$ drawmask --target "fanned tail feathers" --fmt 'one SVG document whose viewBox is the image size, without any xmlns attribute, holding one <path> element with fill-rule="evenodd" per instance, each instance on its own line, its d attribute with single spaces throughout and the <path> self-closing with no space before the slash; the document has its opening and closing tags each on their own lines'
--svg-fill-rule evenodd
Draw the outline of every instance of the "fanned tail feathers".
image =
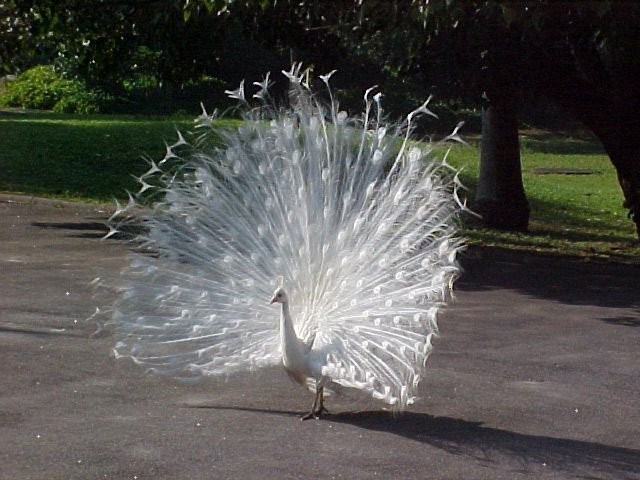
<svg viewBox="0 0 640 480">
<path fill-rule="evenodd" d="M 456 172 L 445 163 L 430 159 L 431 148 L 409 141 L 410 123 L 403 132 L 382 123 L 378 96 L 365 95 L 365 113 L 359 119 L 349 119 L 332 98 L 327 108 L 309 93 L 299 67 L 287 73 L 294 93 L 291 109 L 281 111 L 267 105 L 249 112 L 238 129 L 218 130 L 206 111 L 198 118 L 196 140 L 192 146 L 180 135 L 177 143 L 167 147 L 167 155 L 140 179 L 145 190 L 155 185 L 161 199 L 148 211 L 135 215 L 145 230 L 138 239 L 148 251 L 136 254 L 123 276 L 127 284 L 113 311 L 120 337 L 114 351 L 154 370 L 179 376 L 222 374 L 280 363 L 277 310 L 266 304 L 279 276 L 284 277 L 298 337 L 313 344 L 313 351 L 324 358 L 322 374 L 341 386 L 361 389 L 401 409 L 413 401 L 430 352 L 432 336 L 437 333 L 436 314 L 446 299 L 459 270 L 455 258 L 462 244 L 455 234 L 455 218 L 458 212 Z M 259 99 L 265 99 L 269 76 L 260 85 Z M 244 100 L 244 88 L 229 93 Z M 427 113 L 426 104 L 415 113 Z M 328 76 L 321 77 L 328 87 Z"/>
</svg>

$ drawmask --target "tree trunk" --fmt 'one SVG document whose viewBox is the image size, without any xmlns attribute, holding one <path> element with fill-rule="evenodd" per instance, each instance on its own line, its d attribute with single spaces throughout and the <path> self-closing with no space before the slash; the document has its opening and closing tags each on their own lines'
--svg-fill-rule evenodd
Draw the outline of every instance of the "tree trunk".
<svg viewBox="0 0 640 480">
<path fill-rule="evenodd" d="M 638 175 L 638 168 L 636 167 L 635 175 L 628 177 L 623 176 L 619 171 L 618 173 L 618 177 L 625 199 L 623 206 L 629 209 L 629 217 L 634 221 L 638 238 L 640 241 L 640 175 Z M 639 151 L 636 155 L 640 155 Z"/>
<path fill-rule="evenodd" d="M 507 101 L 494 101 L 483 111 L 482 122 L 482 134 L 479 181 L 473 208 L 483 219 L 485 225 L 492 228 L 515 231 L 526 231 L 528 226 L 529 208 L 522 183 L 517 120 L 514 107 Z"/>
<path fill-rule="evenodd" d="M 565 90 L 551 91 L 550 97 L 556 101 L 570 112 L 593 132 L 602 144 L 616 170 L 618 178 L 624 197 L 623 206 L 629 210 L 629 217 L 634 221 L 639 240 L 640 238 L 640 121 L 637 116 L 637 108 L 638 102 L 633 95 L 625 99 L 613 99 L 606 96 L 592 93 L 586 87 L 576 88 L 575 85 L 582 85 L 576 80 L 573 85 L 573 90 L 569 87 Z"/>
<path fill-rule="evenodd" d="M 563 55 L 555 56 L 553 50 L 546 49 L 539 51 L 539 58 L 530 74 L 536 81 L 536 89 L 569 112 L 595 134 L 602 144 L 617 172 L 618 178 L 624 197 L 624 207 L 629 210 L 629 216 L 635 223 L 636 230 L 640 240 L 640 119 L 637 114 L 640 107 L 640 87 L 637 79 L 640 72 L 640 65 L 633 49 L 626 49 L 591 47 L 589 43 L 576 43 L 573 38 L 571 49 Z M 585 70 L 583 64 L 591 67 Z"/>
<path fill-rule="evenodd" d="M 623 206 L 629 210 L 629 216 L 635 224 L 637 235 L 640 240 L 640 130 L 638 122 L 634 121 L 630 124 L 620 125 L 616 128 L 600 128 L 596 126 L 593 130 L 602 143 L 613 164 L 616 169 L 618 178 L 624 197 Z"/>
</svg>

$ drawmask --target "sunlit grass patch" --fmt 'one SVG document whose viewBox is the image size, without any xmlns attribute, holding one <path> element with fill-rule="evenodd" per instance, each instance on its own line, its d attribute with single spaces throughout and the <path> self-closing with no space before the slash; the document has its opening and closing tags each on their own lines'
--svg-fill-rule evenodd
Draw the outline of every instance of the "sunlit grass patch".
<svg viewBox="0 0 640 480">
<path fill-rule="evenodd" d="M 595 138 L 584 136 L 578 138 L 544 133 L 521 137 L 521 154 L 523 181 L 531 212 L 528 233 L 501 232 L 484 228 L 469 218 L 465 225 L 465 233 L 472 243 L 513 249 L 631 261 L 640 261 L 640 248 L 633 223 L 627 216 L 627 210 L 622 207 L 623 198 L 614 167 Z M 467 147 L 455 146 L 448 157 L 452 164 L 463 169 L 462 178 L 469 188 L 467 196 L 472 202 L 478 175 L 479 150 L 475 143 Z"/>
<path fill-rule="evenodd" d="M 0 146 L 0 190 L 88 201 L 107 201 L 116 197 L 125 198 L 127 190 L 136 191 L 139 187 L 133 176 L 142 174 L 149 167 L 144 158 L 161 159 L 165 152 L 165 143 L 173 143 L 177 137 L 176 130 L 187 131 L 193 128 L 192 117 L 156 118 L 130 116 L 92 115 L 66 115 L 47 113 L 10 113 L 0 115 L 0 135 L 3 140 Z"/>
</svg>

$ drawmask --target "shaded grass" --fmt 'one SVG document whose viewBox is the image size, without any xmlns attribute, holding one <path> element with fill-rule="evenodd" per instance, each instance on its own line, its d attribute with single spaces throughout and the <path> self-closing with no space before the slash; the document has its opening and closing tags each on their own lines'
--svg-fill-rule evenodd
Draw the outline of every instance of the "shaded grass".
<svg viewBox="0 0 640 480">
<path fill-rule="evenodd" d="M 0 190 L 69 199 L 97 202 L 111 201 L 115 197 L 126 198 L 126 190 L 137 191 L 139 185 L 132 175 L 140 175 L 149 167 L 143 157 L 161 159 L 165 153 L 165 143 L 174 143 L 177 129 L 188 131 L 193 128 L 193 117 L 152 117 L 95 115 L 77 116 L 46 113 L 4 113 L 0 114 Z M 503 248 L 627 261 L 639 261 L 640 249 L 632 223 L 622 205 L 623 199 L 614 169 L 596 139 L 587 135 L 552 135 L 547 132 L 525 131 L 521 137 L 522 149 L 523 179 L 531 208 L 530 232 L 526 234 L 501 232 L 483 228 L 470 218 L 465 222 L 464 233 L 472 244 L 495 246 Z M 469 146 L 454 146 L 447 160 L 462 170 L 461 178 L 470 189 L 465 195 L 472 201 L 477 182 L 479 154 L 477 144 L 472 141 Z M 541 168 L 554 169 L 561 168 L 592 170 L 590 175 L 535 174 L 535 170 Z M 220 125 L 235 125 L 238 121 L 225 119 Z"/>
<path fill-rule="evenodd" d="M 512 249 L 634 262 L 640 262 L 640 247 L 633 223 L 627 216 L 627 210 L 622 207 L 623 198 L 615 170 L 596 138 L 584 134 L 578 137 L 552 135 L 546 132 L 527 132 L 521 136 L 521 154 L 523 181 L 531 211 L 528 233 L 501 232 L 484 228 L 469 218 L 465 225 L 465 232 L 471 243 Z M 470 202 L 474 197 L 478 174 L 478 148 L 475 143 L 468 147 L 454 147 L 448 159 L 454 166 L 463 168 L 462 181 L 470 188 L 466 195 Z M 563 174 L 559 173 L 543 174 L 535 173 L 541 169 L 562 170 L 585 170 L 592 173 L 584 175 Z"/>
<path fill-rule="evenodd" d="M 5 113 L 0 114 L 0 136 L 2 140 L 0 147 L 0 190 L 86 201 L 111 201 L 114 197 L 125 198 L 126 190 L 135 191 L 140 187 L 132 176 L 141 174 L 149 167 L 144 158 L 161 159 L 165 152 L 165 143 L 173 143 L 177 137 L 176 130 L 186 131 L 193 128 L 193 117 L 156 118 L 127 116 L 89 115 L 78 116 L 47 113 Z"/>
</svg>

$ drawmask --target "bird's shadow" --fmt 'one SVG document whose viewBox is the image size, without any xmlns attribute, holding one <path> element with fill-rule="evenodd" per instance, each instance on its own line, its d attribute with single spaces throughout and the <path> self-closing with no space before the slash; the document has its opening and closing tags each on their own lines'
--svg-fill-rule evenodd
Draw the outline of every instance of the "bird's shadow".
<svg viewBox="0 0 640 480">
<path fill-rule="evenodd" d="M 106 220 L 98 218 L 91 218 L 87 221 L 79 222 L 31 222 L 31 226 L 46 229 L 55 229 L 66 230 L 72 232 L 84 232 L 80 233 L 68 234 L 67 236 L 75 238 L 98 239 L 104 239 L 110 230 Z M 142 225 L 133 223 L 124 225 L 120 225 L 117 232 L 109 237 L 114 240 L 133 240 L 139 235 L 146 231 Z"/>
<path fill-rule="evenodd" d="M 422 413 L 406 412 L 399 414 L 384 411 L 336 412 L 325 416 L 321 421 L 350 425 L 369 430 L 391 433 L 438 448 L 451 454 L 470 457 L 483 464 L 497 463 L 505 457 L 516 461 L 525 472 L 535 465 L 567 474 L 622 479 L 640 479 L 640 451 L 593 442 L 537 435 L 524 434 L 485 426 L 481 423 L 448 417 L 440 417 Z M 189 407 L 255 412 L 297 418 L 301 416 L 300 412 L 241 407 L 202 405 L 193 405 Z"/>
<path fill-rule="evenodd" d="M 370 411 L 364 412 L 344 413 L 329 417 L 332 421 L 354 425 L 371 430 L 391 432 L 432 446 L 453 454 L 469 456 L 483 462 L 493 462 L 504 456 L 516 459 L 525 467 L 530 464 L 543 465 L 566 472 L 573 472 L 606 474 L 614 478 L 637 478 L 640 473 L 640 451 L 592 442 L 538 435 L 525 434 L 486 426 L 479 422 L 474 422 L 448 417 L 438 417 L 422 413 L 406 412 L 395 417 L 392 413 Z"/>
<path fill-rule="evenodd" d="M 79 337 L 83 335 L 73 330 L 64 328 L 44 327 L 27 326 L 12 324 L 0 323 L 0 333 L 7 333 L 24 334 L 47 337 L 50 336 L 62 336 Z"/>
</svg>

